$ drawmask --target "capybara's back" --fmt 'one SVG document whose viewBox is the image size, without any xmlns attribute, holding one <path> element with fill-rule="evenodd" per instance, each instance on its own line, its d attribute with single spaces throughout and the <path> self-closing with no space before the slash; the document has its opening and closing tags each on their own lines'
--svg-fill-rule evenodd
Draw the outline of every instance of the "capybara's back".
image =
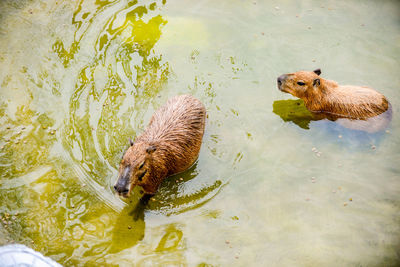
<svg viewBox="0 0 400 267">
<path fill-rule="evenodd" d="M 136 138 L 124 155 L 120 165 L 118 181 L 114 187 L 117 192 L 123 196 L 127 196 L 135 185 L 142 186 L 146 194 L 154 194 L 162 181 L 169 176 L 183 171 L 190 167 L 197 159 L 200 149 L 205 126 L 206 111 L 204 105 L 197 99 L 189 95 L 182 95 L 173 97 L 153 114 L 149 124 L 143 134 Z"/>
<path fill-rule="evenodd" d="M 151 120 L 146 130 L 136 141 L 151 142 L 158 141 L 159 147 L 164 153 L 170 155 L 164 159 L 168 162 L 169 175 L 181 172 L 187 169 L 194 163 L 198 156 L 204 132 L 206 111 L 204 105 L 197 99 L 189 95 L 183 95 L 174 97 L 168 100 L 166 104 L 156 111 Z"/>
</svg>

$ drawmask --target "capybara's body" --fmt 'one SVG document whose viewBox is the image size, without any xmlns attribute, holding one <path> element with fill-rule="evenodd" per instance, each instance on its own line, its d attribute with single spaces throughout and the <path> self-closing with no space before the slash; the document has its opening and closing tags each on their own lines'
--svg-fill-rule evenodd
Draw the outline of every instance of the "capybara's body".
<svg viewBox="0 0 400 267">
<path fill-rule="evenodd" d="M 200 149 L 205 126 L 206 112 L 204 105 L 194 97 L 187 95 L 181 95 L 169 99 L 166 104 L 157 110 L 152 117 L 149 124 L 143 133 L 133 142 L 124 155 L 119 168 L 119 176 L 116 184 L 114 188 L 121 195 L 128 196 L 135 185 L 141 186 L 146 194 L 154 194 L 163 180 L 169 176 L 183 171 L 189 168 L 197 159 Z"/>
<path fill-rule="evenodd" d="M 381 114 L 388 110 L 390 105 L 385 96 L 371 88 L 362 86 L 356 86 L 346 85 L 342 86 L 333 81 L 324 79 L 319 76 L 321 72 L 319 69 L 313 72 L 305 71 L 301 71 L 283 75 L 278 78 L 278 86 L 281 91 L 289 93 L 304 100 L 305 105 L 311 112 L 323 112 L 353 119 L 360 119 L 364 120 Z"/>
</svg>

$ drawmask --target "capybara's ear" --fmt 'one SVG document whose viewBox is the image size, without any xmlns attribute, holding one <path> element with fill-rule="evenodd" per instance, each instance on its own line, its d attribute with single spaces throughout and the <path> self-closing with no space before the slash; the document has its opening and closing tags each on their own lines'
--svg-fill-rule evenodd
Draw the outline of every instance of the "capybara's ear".
<svg viewBox="0 0 400 267">
<path fill-rule="evenodd" d="M 321 73 L 321 69 L 317 69 L 313 71 L 313 72 L 319 76 Z"/>
<path fill-rule="evenodd" d="M 318 79 L 314 79 L 313 84 L 314 87 L 318 87 L 320 84 L 320 79 L 316 78 Z"/>
<path fill-rule="evenodd" d="M 149 154 L 153 153 L 156 149 L 156 147 L 154 146 L 149 146 L 146 150 L 147 153 Z"/>
<path fill-rule="evenodd" d="M 134 143 L 131 139 L 130 137 L 129 140 L 130 146 L 133 146 Z"/>
</svg>

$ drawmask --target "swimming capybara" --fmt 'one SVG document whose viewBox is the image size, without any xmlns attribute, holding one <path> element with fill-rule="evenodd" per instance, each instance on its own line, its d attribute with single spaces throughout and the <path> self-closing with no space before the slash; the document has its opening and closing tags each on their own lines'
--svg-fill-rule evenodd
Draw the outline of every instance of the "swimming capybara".
<svg viewBox="0 0 400 267">
<path fill-rule="evenodd" d="M 320 76 L 322 70 L 318 69 L 312 72 L 308 71 L 301 71 L 282 75 L 277 79 L 278 87 L 281 91 L 291 94 L 303 100 L 307 109 L 313 112 L 321 112 L 328 113 L 352 119 L 362 119 L 362 120 L 376 116 L 387 111 L 390 105 L 385 96 L 371 88 L 362 86 L 339 85 L 334 81 L 322 79 Z"/>
<path fill-rule="evenodd" d="M 197 99 L 189 95 L 181 95 L 169 99 L 166 104 L 157 110 L 153 115 L 149 124 L 142 135 L 136 138 L 135 142 L 130 141 L 130 146 L 123 156 L 119 169 L 119 174 L 118 179 L 114 187 L 115 191 L 121 196 L 128 197 L 132 189 L 137 185 L 141 186 L 146 195 L 150 195 L 155 194 L 159 186 L 164 179 L 169 176 L 183 171 L 189 168 L 197 160 L 200 149 L 205 126 L 206 111 L 204 105 Z"/>
</svg>

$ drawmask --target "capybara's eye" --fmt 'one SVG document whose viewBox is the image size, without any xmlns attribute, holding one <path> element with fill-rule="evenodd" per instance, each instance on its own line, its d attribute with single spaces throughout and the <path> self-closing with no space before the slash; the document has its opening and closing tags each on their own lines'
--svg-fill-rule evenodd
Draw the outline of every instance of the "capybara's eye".
<svg viewBox="0 0 400 267">
<path fill-rule="evenodd" d="M 303 82 L 297 82 L 298 85 L 303 86 L 306 84 Z"/>
<path fill-rule="evenodd" d="M 138 180 L 141 181 L 142 181 L 142 180 L 144 176 L 147 172 L 147 170 L 145 171 L 141 174 L 139 175 Z"/>
<path fill-rule="evenodd" d="M 139 169 L 142 169 L 144 166 L 145 162 L 143 162 L 139 167 Z"/>
</svg>

